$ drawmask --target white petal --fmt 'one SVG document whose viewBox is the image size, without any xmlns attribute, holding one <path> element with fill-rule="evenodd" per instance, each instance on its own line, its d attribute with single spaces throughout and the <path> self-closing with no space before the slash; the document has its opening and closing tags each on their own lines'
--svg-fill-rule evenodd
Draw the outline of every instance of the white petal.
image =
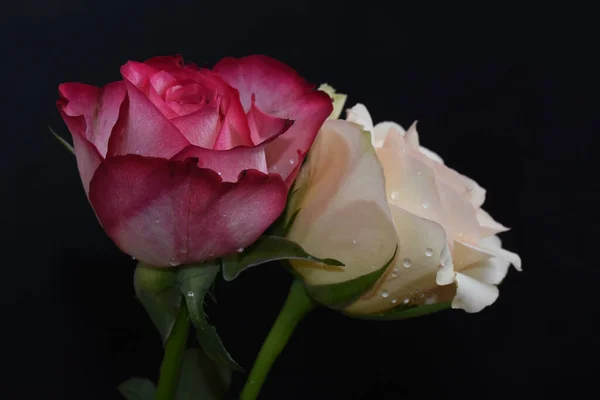
<svg viewBox="0 0 600 400">
<path fill-rule="evenodd" d="M 356 123 L 364 127 L 367 131 L 372 131 L 374 127 L 373 122 L 369 113 L 366 107 L 362 103 L 358 103 L 351 108 L 347 110 L 347 115 L 346 120 L 352 122 Z"/>
<path fill-rule="evenodd" d="M 406 132 L 404 136 L 406 142 L 410 147 L 419 149 L 419 136 L 416 128 L 417 124 L 417 121 L 414 121 L 413 123 Z"/>
<path fill-rule="evenodd" d="M 500 284 L 506 276 L 510 263 L 509 261 L 496 257 L 492 257 L 484 261 L 474 264 L 466 269 L 461 271 L 461 273 L 479 281 L 489 284 L 496 285 Z"/>
<path fill-rule="evenodd" d="M 495 245 L 491 245 L 484 240 L 492 240 L 487 238 L 479 242 L 479 245 L 475 245 L 467 243 L 461 242 L 462 245 L 486 254 L 503 259 L 509 262 L 518 270 L 522 270 L 521 261 L 520 257 L 515 253 L 511 252 L 500 247 L 496 247 Z"/>
<path fill-rule="evenodd" d="M 475 313 L 480 311 L 484 308 L 494 303 L 499 296 L 499 292 L 496 286 L 484 283 L 461 273 L 456 273 L 457 285 L 457 291 L 452 303 L 452 308 L 457 309 L 462 309 L 469 313 Z"/>
<path fill-rule="evenodd" d="M 320 258 L 333 258 L 345 263 L 345 268 L 332 269 L 316 263 L 294 261 L 293 265 L 309 284 L 327 284 L 345 281 L 364 275 L 382 267 L 392 257 L 398 242 L 396 232 L 386 200 L 385 181 L 381 165 L 371 144 L 369 134 L 353 123 L 340 120 L 331 120 L 326 122 L 313 145 L 296 185 L 299 190 L 297 199 L 293 201 L 294 209 L 300 209 L 288 237 L 302 246 L 309 253 Z"/>
<path fill-rule="evenodd" d="M 485 229 L 492 235 L 510 230 L 510 228 L 506 227 L 501 224 L 497 222 L 491 217 L 489 213 L 480 208 L 478 209 L 476 214 L 477 220 L 480 226 Z"/>
<path fill-rule="evenodd" d="M 395 135 L 402 136 L 406 133 L 403 127 L 393 122 L 383 122 L 377 124 L 374 128 L 372 134 L 373 144 L 375 148 L 381 148 L 384 144 L 388 135 Z"/>
<path fill-rule="evenodd" d="M 465 195 L 476 209 L 481 207 L 485 200 L 486 191 L 473 180 L 444 165 L 440 165 L 438 164 L 435 169 L 437 177 L 446 184 L 451 187 L 461 195 Z"/>
<path fill-rule="evenodd" d="M 437 154 L 430 150 L 420 145 L 419 150 L 419 151 L 431 160 L 441 164 L 445 164 L 442 158 Z"/>
<path fill-rule="evenodd" d="M 437 288 L 442 284 L 450 284 L 454 282 L 455 277 L 444 230 L 440 225 L 434 222 L 417 216 L 397 206 L 389 205 L 398 232 L 399 248 L 394 264 L 376 284 L 373 289 L 364 295 L 345 310 L 352 313 L 370 313 L 384 311 L 401 304 L 406 300 L 411 304 L 423 303 L 427 297 L 424 295 Z M 386 291 L 388 296 L 382 296 Z M 396 302 L 391 301 L 396 298 Z"/>
</svg>

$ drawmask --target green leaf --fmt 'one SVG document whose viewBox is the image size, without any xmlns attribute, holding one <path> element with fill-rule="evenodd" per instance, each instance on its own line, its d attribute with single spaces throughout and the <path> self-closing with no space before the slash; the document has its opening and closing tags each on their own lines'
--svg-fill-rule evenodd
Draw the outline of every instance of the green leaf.
<svg viewBox="0 0 600 400">
<path fill-rule="evenodd" d="M 48 127 L 50 131 L 55 137 L 57 139 L 58 139 L 61 144 L 74 155 L 75 155 L 75 152 L 73 146 L 60 136 L 49 126 Z"/>
<path fill-rule="evenodd" d="M 155 392 L 156 389 L 154 383 L 146 378 L 134 377 L 120 384 L 116 389 L 128 400 L 154 400 Z"/>
<path fill-rule="evenodd" d="M 402 305 L 385 312 L 379 313 L 362 315 L 349 313 L 344 313 L 347 315 L 354 318 L 373 320 L 400 320 L 418 317 L 445 310 L 451 308 L 451 302 L 442 302 L 444 303 L 414 306 L 408 306 Z"/>
<path fill-rule="evenodd" d="M 224 280 L 233 281 L 241 272 L 250 267 L 273 261 L 294 259 L 301 260 L 308 260 L 334 266 L 342 266 L 345 264 L 333 259 L 320 259 L 305 252 L 300 245 L 286 238 L 274 236 L 261 236 L 256 242 L 242 253 L 228 256 L 222 259 Z"/>
<path fill-rule="evenodd" d="M 398 250 L 397 245 L 394 253 L 385 265 L 378 269 L 370 273 L 351 280 L 334 284 L 322 285 L 306 285 L 307 291 L 317 302 L 333 308 L 338 308 L 346 305 L 359 297 L 371 288 L 373 285 L 381 276 L 394 259 Z"/>
<path fill-rule="evenodd" d="M 230 385 L 232 372 L 231 369 L 221 364 L 216 363 L 208 357 L 199 349 L 188 349 L 185 353 L 182 364 L 177 392 L 177 400 L 220 400 L 224 399 Z"/>
<path fill-rule="evenodd" d="M 134 273 L 134 286 L 137 297 L 143 305 L 160 334 L 164 344 L 169 336 L 177 317 L 181 301 L 181 294 L 177 285 L 177 272 L 171 269 L 149 267 L 140 262 L 137 267 Z"/>
<path fill-rule="evenodd" d="M 221 364 L 237 370 L 242 370 L 240 366 L 236 363 L 226 350 L 216 331 L 216 329 L 207 322 L 203 307 L 204 299 L 219 271 L 220 265 L 215 262 L 212 263 L 208 262 L 202 264 L 180 268 L 178 274 L 178 280 L 180 289 L 185 299 L 187 305 L 191 320 L 196 330 L 196 336 L 204 352 L 214 361 Z"/>
</svg>

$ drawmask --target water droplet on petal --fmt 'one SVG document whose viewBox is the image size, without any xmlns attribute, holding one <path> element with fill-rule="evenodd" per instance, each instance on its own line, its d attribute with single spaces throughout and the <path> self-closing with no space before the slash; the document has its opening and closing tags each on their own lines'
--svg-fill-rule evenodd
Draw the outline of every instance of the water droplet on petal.
<svg viewBox="0 0 600 400">
<path fill-rule="evenodd" d="M 296 164 L 294 163 L 296 162 L 292 159 L 289 159 L 289 163 L 292 165 Z"/>
<path fill-rule="evenodd" d="M 352 240 L 353 245 L 354 244 L 357 244 L 357 240 L 353 239 L 355 240 Z"/>
<path fill-rule="evenodd" d="M 403 301 L 404 304 L 406 304 L 410 303 L 410 299 L 409 298 L 405 298 Z"/>
<path fill-rule="evenodd" d="M 395 298 L 391 300 L 392 305 L 393 304 L 396 304 L 397 303 L 397 299 Z"/>
<path fill-rule="evenodd" d="M 425 203 L 422 204 L 422 206 L 425 210 L 426 209 L 429 207 L 429 204 L 425 202 Z"/>
<path fill-rule="evenodd" d="M 396 191 L 392 192 L 390 196 L 392 200 L 399 200 L 400 198 L 400 193 Z"/>
<path fill-rule="evenodd" d="M 419 175 L 422 175 L 422 173 L 423 172 L 419 171 L 418 170 L 417 175 L 421 176 Z"/>
<path fill-rule="evenodd" d="M 136 153 L 134 154 L 140 154 L 140 151 L 138 150 L 134 152 Z"/>
<path fill-rule="evenodd" d="M 176 262 L 174 257 L 172 257 L 169 262 L 169 265 L 172 266 L 176 266 L 177 264 L 177 262 Z"/>
<path fill-rule="evenodd" d="M 394 268 L 392 272 L 391 276 L 394 278 L 398 277 L 398 272 L 399 272 L 397 268 Z"/>
<path fill-rule="evenodd" d="M 221 172 L 217 172 L 219 176 L 222 176 L 222 173 Z"/>
<path fill-rule="evenodd" d="M 272 171 L 277 171 L 277 166 L 273 166 L 272 169 Z"/>
<path fill-rule="evenodd" d="M 132 260 L 136 260 L 136 257 L 134 256 L 131 257 Z"/>
<path fill-rule="evenodd" d="M 214 257 L 215 254 L 214 253 L 210 253 L 209 256 L 210 257 Z"/>
<path fill-rule="evenodd" d="M 381 292 L 381 296 L 384 298 L 387 298 L 389 296 L 389 292 L 385 290 Z"/>
<path fill-rule="evenodd" d="M 190 291 L 188 291 L 187 294 L 188 297 L 194 297 L 194 292 Z"/>
<path fill-rule="evenodd" d="M 407 149 L 405 148 L 403 148 L 402 151 L 402 153 L 406 154 L 407 153 Z"/>
<path fill-rule="evenodd" d="M 187 253 L 188 249 L 187 251 L 187 248 L 181 248 L 180 251 L 180 253 L 184 253 L 183 254 Z"/>
<path fill-rule="evenodd" d="M 433 254 L 433 250 L 431 248 L 427 248 L 425 251 L 425 255 L 428 257 L 431 257 Z"/>
<path fill-rule="evenodd" d="M 237 252 L 240 253 L 244 251 L 244 249 L 245 248 L 241 247 L 237 249 Z"/>
<path fill-rule="evenodd" d="M 160 223 L 160 219 L 158 217 L 155 221 L 155 223 Z"/>
<path fill-rule="evenodd" d="M 463 233 L 461 232 L 457 234 L 459 235 L 457 236 L 462 237 L 463 235 Z"/>
<path fill-rule="evenodd" d="M 405 258 L 402 263 L 405 268 L 410 268 L 412 264 L 411 260 L 409 258 Z"/>
</svg>

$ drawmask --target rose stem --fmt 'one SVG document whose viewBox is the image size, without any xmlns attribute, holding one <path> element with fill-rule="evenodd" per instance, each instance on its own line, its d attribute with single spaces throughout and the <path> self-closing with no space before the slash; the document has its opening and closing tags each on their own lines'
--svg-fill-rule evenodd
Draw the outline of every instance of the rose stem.
<svg viewBox="0 0 600 400">
<path fill-rule="evenodd" d="M 284 348 L 298 322 L 310 311 L 317 305 L 308 295 L 301 281 L 295 280 L 291 285 L 288 296 L 260 351 L 241 394 L 240 400 L 254 400 L 256 399 L 267 376 L 275 360 Z"/>
<path fill-rule="evenodd" d="M 165 346 L 164 357 L 161 366 L 159 379 L 155 399 L 158 400 L 175 400 L 182 360 L 186 347 L 190 324 L 188 311 L 185 300 L 182 300 L 179 312 L 171 333 L 168 338 Z"/>
</svg>

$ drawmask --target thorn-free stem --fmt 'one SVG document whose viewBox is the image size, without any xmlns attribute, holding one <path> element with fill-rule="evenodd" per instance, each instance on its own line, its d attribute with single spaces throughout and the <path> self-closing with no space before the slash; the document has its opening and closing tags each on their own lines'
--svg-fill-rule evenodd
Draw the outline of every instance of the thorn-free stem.
<svg viewBox="0 0 600 400">
<path fill-rule="evenodd" d="M 308 295 L 301 281 L 295 280 L 292 284 L 287 298 L 283 306 L 260 351 L 241 394 L 240 400 L 255 400 L 260 392 L 262 386 L 275 360 L 284 348 L 298 323 L 308 312 L 315 308 L 316 304 Z"/>
<path fill-rule="evenodd" d="M 185 300 L 182 300 L 178 315 L 171 332 L 166 342 L 164 353 L 164 357 L 161 365 L 158 386 L 156 392 L 155 400 L 175 400 L 177 391 L 184 352 L 185 352 L 190 325 L 189 315 Z"/>
</svg>

